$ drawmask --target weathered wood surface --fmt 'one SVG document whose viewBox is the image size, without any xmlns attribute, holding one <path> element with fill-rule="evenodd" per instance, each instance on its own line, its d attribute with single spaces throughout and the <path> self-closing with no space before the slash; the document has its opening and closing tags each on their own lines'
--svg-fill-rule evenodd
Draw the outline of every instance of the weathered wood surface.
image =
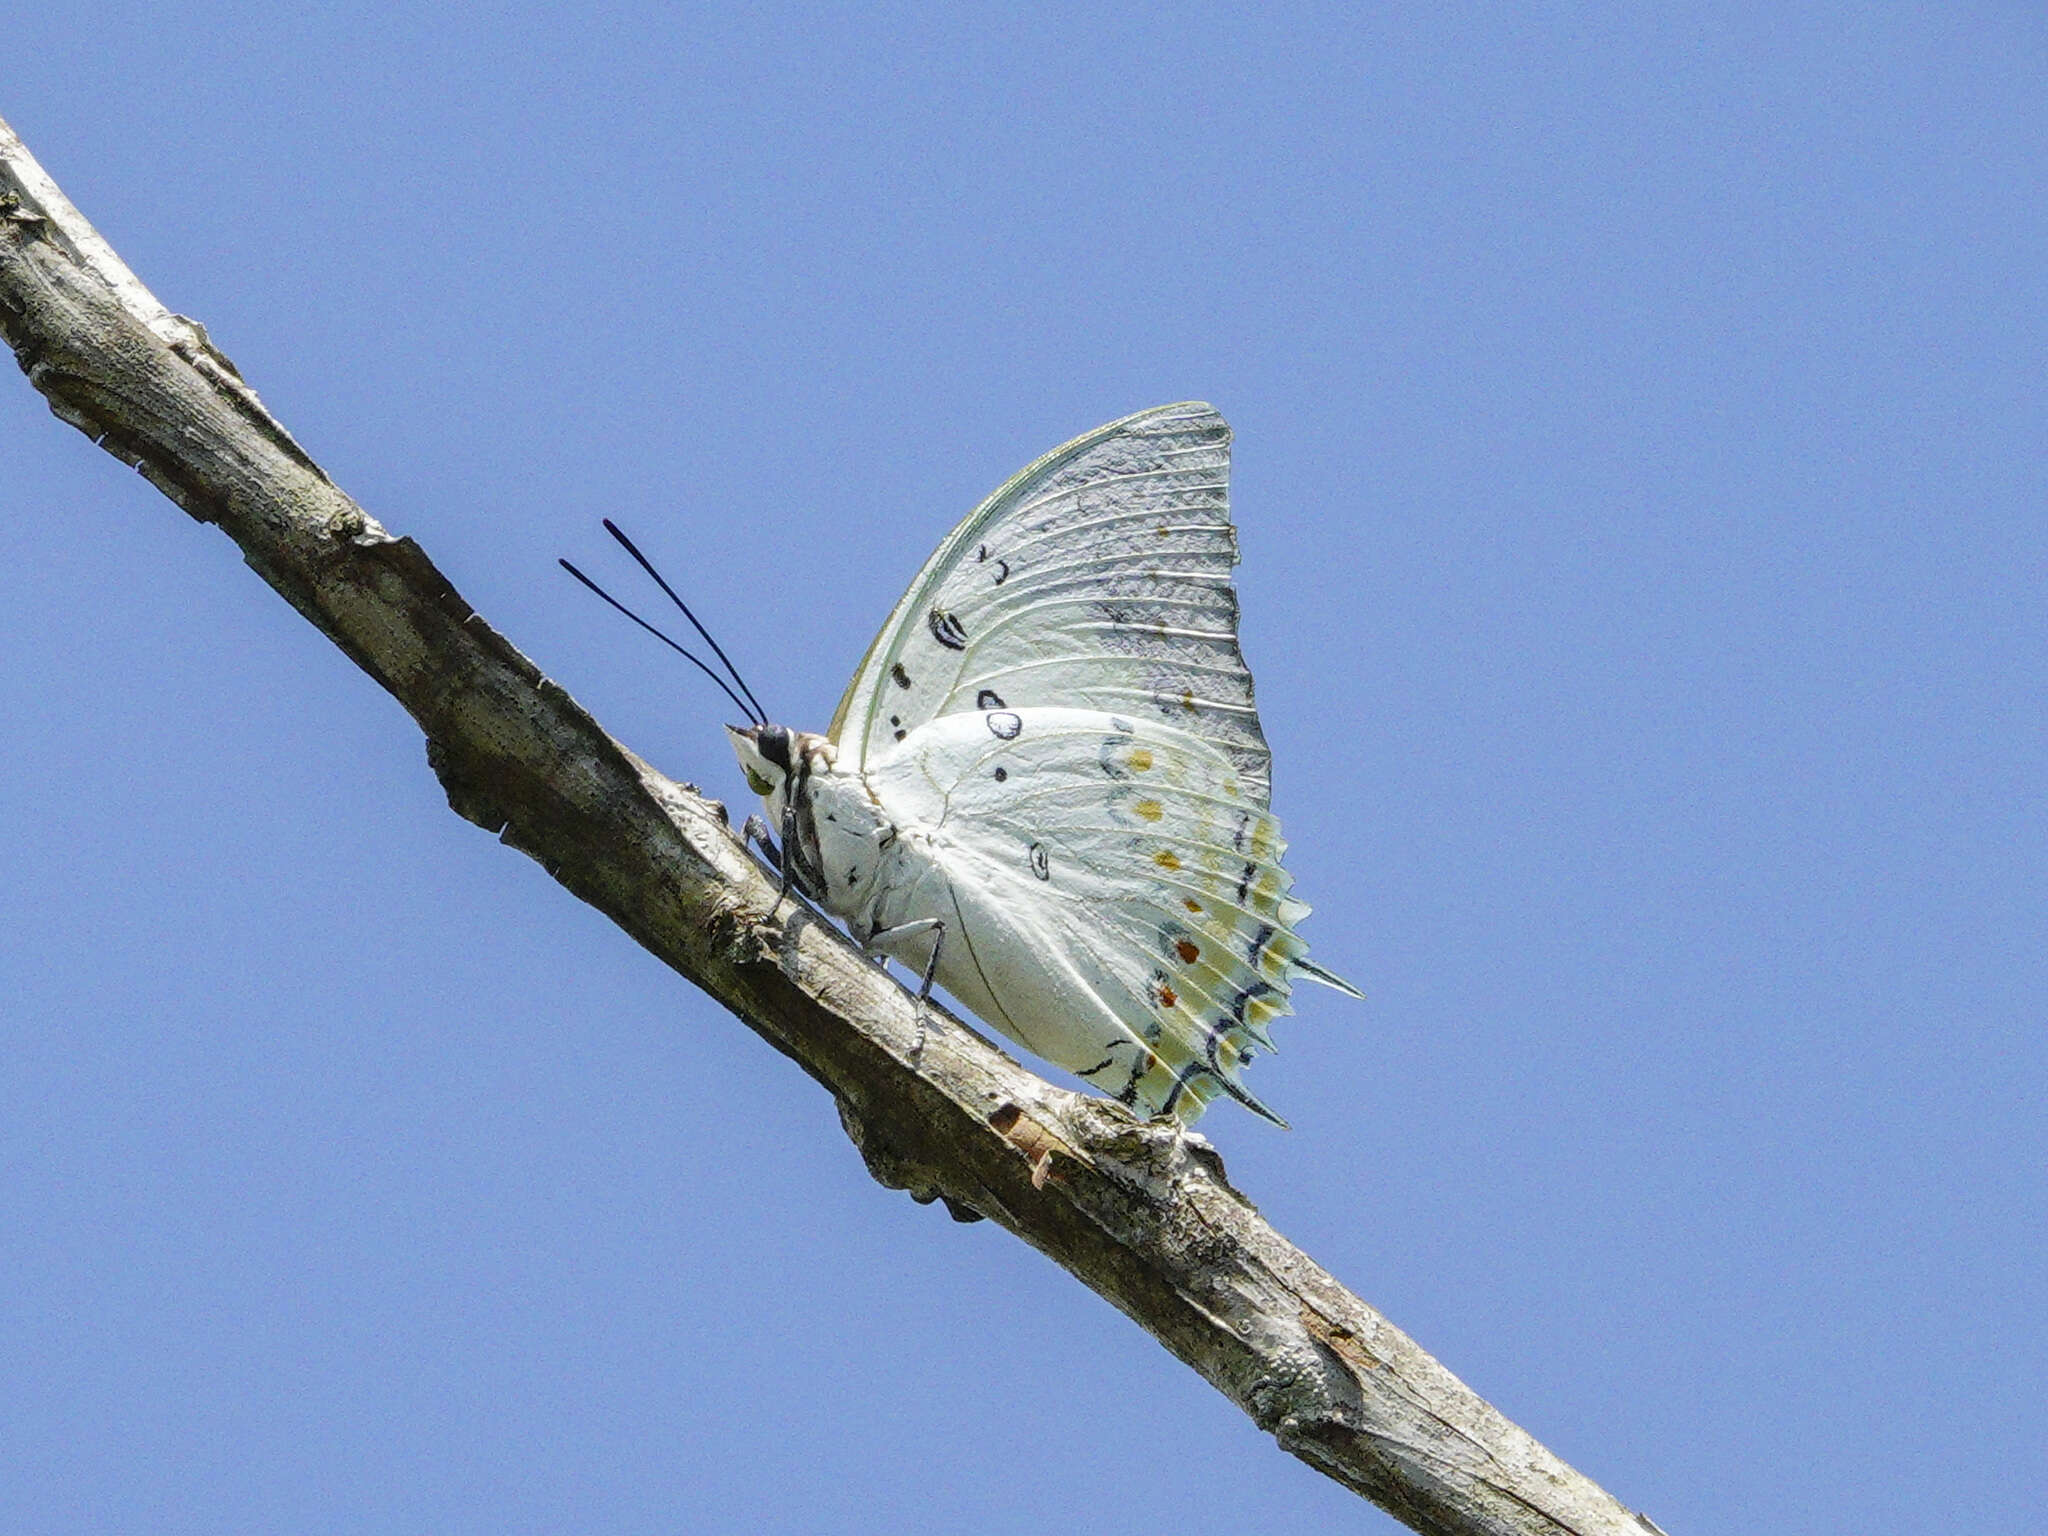
<svg viewBox="0 0 2048 1536">
<path fill-rule="evenodd" d="M 197 324 L 169 312 L 135 279 L 0 122 L 0 325 L 23 371 L 59 416 L 140 472 L 190 515 L 224 530 L 254 570 L 413 714 L 453 809 L 527 854 L 793 1060 L 834 1095 L 845 1127 L 880 1183 L 995 1221 L 1045 1253 L 1139 1323 L 1305 1462 L 1375 1502 L 1418 1531 L 1461 1536 L 1640 1536 L 1658 1529 L 1554 1457 L 1270 1227 L 1228 1180 L 1207 1143 L 1135 1120 L 1118 1105 L 1053 1088 L 944 1014 L 927 1014 L 828 925 L 776 894 L 712 803 L 640 762 L 469 607 L 414 542 L 388 533 L 337 488 L 273 418 Z"/>
</svg>

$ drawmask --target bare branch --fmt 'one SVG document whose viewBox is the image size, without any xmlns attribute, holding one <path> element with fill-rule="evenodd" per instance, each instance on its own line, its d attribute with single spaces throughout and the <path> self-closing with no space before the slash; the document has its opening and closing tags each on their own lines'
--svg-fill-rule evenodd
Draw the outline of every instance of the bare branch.
<svg viewBox="0 0 2048 1536">
<path fill-rule="evenodd" d="M 169 313 L 119 261 L 0 122 L 0 329 L 55 413 L 146 476 L 189 514 L 228 533 L 251 566 L 413 714 L 453 809 L 525 853 L 796 1062 L 835 1096 L 845 1127 L 880 1183 L 996 1221 L 1055 1260 L 1143 1326 L 1301 1459 L 1424 1532 L 1480 1536 L 1639 1536 L 1657 1529 L 1555 1458 L 1272 1229 L 1232 1186 L 1207 1142 L 1136 1121 L 1119 1106 L 1051 1087 L 948 1016 L 928 1015 L 829 926 L 775 894 L 726 824 L 724 808 L 663 777 L 608 736 L 574 701 L 474 613 L 411 540 L 390 535 L 327 479 L 192 322 Z"/>
</svg>

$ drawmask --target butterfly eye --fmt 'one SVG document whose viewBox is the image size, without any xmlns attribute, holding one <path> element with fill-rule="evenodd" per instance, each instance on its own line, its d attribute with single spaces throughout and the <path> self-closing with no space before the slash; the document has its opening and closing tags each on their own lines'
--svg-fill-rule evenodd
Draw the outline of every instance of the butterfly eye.
<svg viewBox="0 0 2048 1536">
<path fill-rule="evenodd" d="M 744 773 L 750 789 L 756 794 L 765 798 L 774 793 L 775 785 L 750 766 L 745 766 Z"/>
</svg>

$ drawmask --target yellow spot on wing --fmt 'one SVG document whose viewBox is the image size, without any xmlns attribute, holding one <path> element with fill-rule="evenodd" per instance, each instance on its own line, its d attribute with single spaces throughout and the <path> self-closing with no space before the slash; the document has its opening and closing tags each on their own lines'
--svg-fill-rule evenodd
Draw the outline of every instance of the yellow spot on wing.
<svg viewBox="0 0 2048 1536">
<path fill-rule="evenodd" d="M 1131 752 L 1127 760 L 1129 767 L 1134 771 L 1141 772 L 1148 771 L 1153 765 L 1154 760 L 1150 751 L 1139 747 Z"/>
<path fill-rule="evenodd" d="M 1135 802 L 1133 809 L 1138 816 L 1150 822 L 1158 822 L 1163 817 L 1163 808 L 1157 800 L 1148 799 Z"/>
<path fill-rule="evenodd" d="M 1181 861 L 1171 850 L 1163 849 L 1155 854 L 1155 861 L 1160 867 L 1170 870 L 1178 870 L 1181 866 Z"/>
<path fill-rule="evenodd" d="M 1186 909 L 1193 913 L 1200 913 L 1203 909 L 1200 903 L 1193 899 L 1184 897 L 1183 902 Z"/>
</svg>

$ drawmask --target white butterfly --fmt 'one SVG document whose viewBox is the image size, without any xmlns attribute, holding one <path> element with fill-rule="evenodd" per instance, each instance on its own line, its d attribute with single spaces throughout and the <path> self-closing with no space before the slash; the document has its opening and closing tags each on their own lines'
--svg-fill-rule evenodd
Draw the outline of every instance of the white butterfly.
<svg viewBox="0 0 2048 1536">
<path fill-rule="evenodd" d="M 1209 405 L 1185 402 L 1140 413 L 1091 431 L 1038 460 L 999 489 L 943 541 L 880 630 L 822 737 L 766 722 L 728 729 L 747 779 L 781 832 L 783 877 L 844 923 L 862 946 L 913 966 L 1010 1039 L 1131 1106 L 1191 1122 L 1221 1093 L 1284 1125 L 1241 1084 L 1297 974 L 1359 996 L 1349 984 L 1308 960 L 1295 928 L 1309 908 L 1289 896 L 1278 825 L 1269 811 L 1270 761 L 1237 639 L 1236 544 L 1227 504 L 1229 428 Z"/>
</svg>

